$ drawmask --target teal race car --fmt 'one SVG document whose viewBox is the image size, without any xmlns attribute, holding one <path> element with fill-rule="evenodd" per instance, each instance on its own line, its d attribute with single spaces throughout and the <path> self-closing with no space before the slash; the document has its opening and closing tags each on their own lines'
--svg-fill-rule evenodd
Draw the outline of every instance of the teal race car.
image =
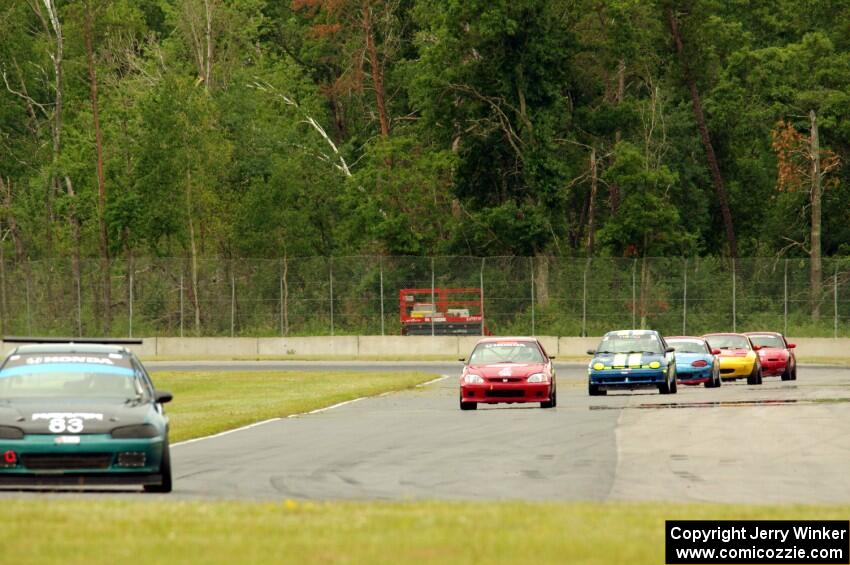
<svg viewBox="0 0 850 565">
<path fill-rule="evenodd" d="M 148 374 L 136 356 L 123 345 L 140 344 L 142 340 L 113 340 L 61 338 L 3 338 L 7 342 L 28 342 L 12 350 L 0 367 L 0 487 L 47 486 L 140 485 L 148 492 L 171 492 L 172 482 L 168 436 L 168 419 L 162 406 L 173 398 L 170 393 L 156 390 Z"/>
<path fill-rule="evenodd" d="M 593 356 L 588 367 L 588 390 L 590 396 L 605 395 L 608 390 L 617 389 L 633 390 L 643 388 L 657 388 L 661 394 L 675 394 L 677 390 L 677 380 L 675 350 L 666 343 L 664 339 L 656 330 L 620 330 L 606 333 L 596 350 L 588 350 L 588 354 Z"/>
</svg>

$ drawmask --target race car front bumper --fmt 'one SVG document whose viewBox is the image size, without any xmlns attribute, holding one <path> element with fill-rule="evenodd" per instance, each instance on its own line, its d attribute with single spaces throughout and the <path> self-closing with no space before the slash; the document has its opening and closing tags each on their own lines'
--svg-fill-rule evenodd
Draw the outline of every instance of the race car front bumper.
<svg viewBox="0 0 850 565">
<path fill-rule="evenodd" d="M 465 384 L 461 385 L 461 397 L 463 402 L 490 403 L 504 403 L 543 402 L 549 399 L 552 385 L 548 382 L 540 383 L 499 383 Z"/>
<path fill-rule="evenodd" d="M 602 390 L 617 388 L 631 389 L 644 388 L 651 388 L 659 386 L 666 382 L 666 368 L 659 369 L 624 369 L 592 370 L 589 374 L 589 381 L 591 385 L 597 386 Z"/>
<path fill-rule="evenodd" d="M 786 368 L 787 360 L 781 358 L 773 360 L 766 358 L 762 358 L 761 361 L 762 372 L 763 376 L 780 376 L 785 372 Z"/>
<path fill-rule="evenodd" d="M 689 364 L 685 365 L 677 366 L 677 381 L 682 384 L 691 385 L 696 385 L 708 382 L 712 380 L 712 367 L 710 366 L 696 368 Z"/>
<path fill-rule="evenodd" d="M 720 358 L 720 375 L 722 379 L 736 379 L 748 377 L 752 374 L 754 366 L 754 360 L 746 357 L 736 358 Z"/>
<path fill-rule="evenodd" d="M 49 485 L 155 484 L 161 481 L 160 470 L 163 455 L 164 437 L 137 439 L 114 439 L 108 434 L 85 434 L 77 436 L 65 436 L 49 434 L 30 434 L 19 440 L 0 440 L 0 485 Z"/>
</svg>

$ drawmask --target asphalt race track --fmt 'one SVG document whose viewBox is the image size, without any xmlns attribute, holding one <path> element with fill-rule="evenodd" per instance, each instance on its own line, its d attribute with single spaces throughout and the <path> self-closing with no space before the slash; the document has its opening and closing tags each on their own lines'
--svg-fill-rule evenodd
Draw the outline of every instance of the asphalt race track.
<svg viewBox="0 0 850 565">
<path fill-rule="evenodd" d="M 715 389 L 679 386 L 678 395 L 663 396 L 650 391 L 614 393 L 594 398 L 587 396 L 584 365 L 558 365 L 558 408 L 543 411 L 535 405 L 498 405 L 467 413 L 458 410 L 457 363 L 338 363 L 258 362 L 254 363 L 148 363 L 151 370 L 232 370 L 250 365 L 263 369 L 374 370 L 415 369 L 452 376 L 414 390 L 364 399 L 312 414 L 282 419 L 209 438 L 174 445 L 172 453 L 175 476 L 174 498 L 408 499 L 647 500 L 758 503 L 850 503 L 850 368 L 801 366 L 795 383 L 766 377 L 762 386 L 747 386 L 743 380 Z"/>
</svg>

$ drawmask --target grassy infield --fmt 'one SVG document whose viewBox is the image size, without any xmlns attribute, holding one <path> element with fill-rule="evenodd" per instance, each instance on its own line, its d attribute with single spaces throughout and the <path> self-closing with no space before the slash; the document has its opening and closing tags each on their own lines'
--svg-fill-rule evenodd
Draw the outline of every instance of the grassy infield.
<svg viewBox="0 0 850 565">
<path fill-rule="evenodd" d="M 188 502 L 146 498 L 139 500 L 75 497 L 70 499 L 28 498 L 3 500 L 3 525 L 0 536 L 3 553 L 25 563 L 104 563 L 131 562 L 193 563 L 320 562 L 339 563 L 462 562 L 663 563 L 663 524 L 665 519 L 847 519 L 850 507 L 753 507 L 729 505 L 616 504 L 563 503 L 541 504 L 510 502 L 476 503 L 446 502 L 410 502 L 316 503 L 287 500 L 273 503 L 223 502 Z M 365 395 L 410 387 L 434 376 L 407 372 L 378 374 L 252 373 L 236 374 L 156 374 L 155 379 L 159 388 L 171 390 L 176 398 L 169 411 L 173 426 L 173 441 L 205 435 L 258 420 L 300 412 Z"/>
</svg>

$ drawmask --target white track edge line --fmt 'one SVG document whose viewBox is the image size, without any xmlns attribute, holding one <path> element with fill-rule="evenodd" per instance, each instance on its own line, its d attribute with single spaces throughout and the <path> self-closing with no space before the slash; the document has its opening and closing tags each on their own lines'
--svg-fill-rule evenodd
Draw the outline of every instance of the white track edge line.
<svg viewBox="0 0 850 565">
<path fill-rule="evenodd" d="M 439 377 L 423 383 L 416 385 L 416 388 L 421 388 L 440 381 L 450 378 L 450 375 L 443 375 Z"/>
</svg>

